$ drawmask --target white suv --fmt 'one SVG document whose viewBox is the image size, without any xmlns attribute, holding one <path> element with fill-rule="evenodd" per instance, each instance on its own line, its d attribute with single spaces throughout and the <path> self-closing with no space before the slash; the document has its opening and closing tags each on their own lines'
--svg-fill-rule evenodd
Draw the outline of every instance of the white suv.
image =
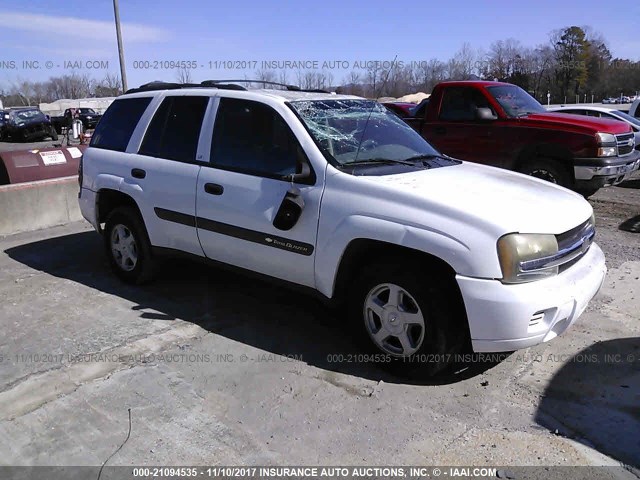
<svg viewBox="0 0 640 480">
<path fill-rule="evenodd" d="M 141 283 L 152 278 L 159 255 L 178 252 L 248 270 L 304 287 L 345 308 L 348 318 L 378 360 L 413 369 L 424 360 L 433 371 L 440 369 L 444 360 L 470 346 L 476 352 L 512 351 L 547 341 L 564 332 L 582 312 L 603 283 L 606 270 L 603 252 L 593 241 L 595 233 L 592 208 L 581 196 L 544 181 L 507 171 L 463 162 L 441 155 L 405 123 L 376 102 L 352 96 L 287 89 L 246 90 L 237 85 L 211 82 L 186 88 L 173 84 L 151 83 L 117 98 L 105 113 L 81 162 L 79 200 L 83 215 L 104 237 L 106 253 L 115 273 L 127 282 Z"/>
</svg>

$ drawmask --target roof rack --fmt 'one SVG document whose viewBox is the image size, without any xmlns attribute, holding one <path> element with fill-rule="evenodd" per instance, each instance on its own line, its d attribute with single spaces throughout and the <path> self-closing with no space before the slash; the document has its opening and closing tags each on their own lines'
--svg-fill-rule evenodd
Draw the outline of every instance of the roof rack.
<svg viewBox="0 0 640 480">
<path fill-rule="evenodd" d="M 156 81 L 141 85 L 140 87 L 130 89 L 125 92 L 126 94 L 150 91 L 179 89 L 186 88 L 196 88 L 211 87 L 223 89 L 236 90 L 245 90 L 247 89 L 239 85 L 229 85 L 225 84 L 215 85 L 204 85 L 205 81 L 201 84 L 193 83 L 180 83 Z"/>
<path fill-rule="evenodd" d="M 331 93 L 325 90 L 319 89 L 303 89 L 299 86 L 278 82 L 262 80 L 243 79 L 223 80 L 207 80 L 201 83 L 204 86 L 214 86 L 214 87 L 227 84 L 232 82 L 237 83 L 258 83 L 264 85 L 277 86 L 284 87 L 288 91 L 312 92 L 313 93 Z"/>
<path fill-rule="evenodd" d="M 263 85 L 278 86 L 284 87 L 288 91 L 294 91 L 316 93 L 331 93 L 321 89 L 303 89 L 297 86 L 276 82 L 261 80 L 242 79 L 238 80 L 233 79 L 229 80 L 222 79 L 220 80 L 206 80 L 200 83 L 182 83 L 155 81 L 144 84 L 137 88 L 129 89 L 125 93 L 133 93 L 162 90 L 168 90 L 186 88 L 214 88 L 232 90 L 246 90 L 248 89 L 236 83 L 258 83 Z"/>
</svg>

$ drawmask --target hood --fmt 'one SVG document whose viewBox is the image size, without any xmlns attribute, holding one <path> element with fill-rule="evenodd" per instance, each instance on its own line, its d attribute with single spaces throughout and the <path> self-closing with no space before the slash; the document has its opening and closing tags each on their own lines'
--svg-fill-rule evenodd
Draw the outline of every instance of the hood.
<svg viewBox="0 0 640 480">
<path fill-rule="evenodd" d="M 546 112 L 548 113 L 534 113 L 518 119 L 526 124 L 532 124 L 532 126 L 557 126 L 570 128 L 575 127 L 594 133 L 599 132 L 618 134 L 628 133 L 632 130 L 626 123 L 615 120 L 611 120 L 573 114 Z"/>
<path fill-rule="evenodd" d="M 399 202 L 415 206 L 445 217 L 462 218 L 468 223 L 499 236 L 513 232 L 526 233 L 558 234 L 568 231 L 588 219 L 593 211 L 591 205 L 581 196 L 571 191 L 545 181 L 502 169 L 464 162 L 458 165 L 393 175 L 361 177 L 385 190 L 384 195 Z"/>
</svg>

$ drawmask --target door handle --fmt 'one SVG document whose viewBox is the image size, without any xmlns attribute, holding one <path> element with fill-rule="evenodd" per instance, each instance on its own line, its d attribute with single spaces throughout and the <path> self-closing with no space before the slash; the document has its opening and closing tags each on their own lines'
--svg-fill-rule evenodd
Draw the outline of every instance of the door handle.
<svg viewBox="0 0 640 480">
<path fill-rule="evenodd" d="M 445 127 L 440 126 L 436 126 L 435 128 L 434 126 L 434 133 L 441 134 L 447 133 Z"/>
<path fill-rule="evenodd" d="M 144 179 L 146 176 L 146 171 L 138 168 L 135 168 L 131 170 L 131 173 L 132 177 L 140 179 Z"/>
<path fill-rule="evenodd" d="M 219 195 L 223 194 L 225 188 L 221 185 L 212 183 L 206 183 L 204 187 L 205 192 L 214 195 Z"/>
</svg>

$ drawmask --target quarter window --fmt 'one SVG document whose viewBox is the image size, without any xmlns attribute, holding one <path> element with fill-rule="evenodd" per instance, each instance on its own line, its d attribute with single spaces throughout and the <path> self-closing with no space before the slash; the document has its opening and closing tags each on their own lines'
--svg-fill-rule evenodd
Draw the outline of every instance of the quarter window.
<svg viewBox="0 0 640 480">
<path fill-rule="evenodd" d="M 202 122 L 210 98 L 205 96 L 171 96 L 164 99 L 154 116 L 148 128 L 139 152 L 143 155 L 190 163 L 196 160 L 197 149 Z"/>
<path fill-rule="evenodd" d="M 124 152 L 126 149 L 131 136 L 141 117 L 151 101 L 151 97 L 138 97 L 115 100 L 107 110 L 99 122 L 94 133 L 93 133 L 90 145 L 91 147 Z"/>
</svg>

